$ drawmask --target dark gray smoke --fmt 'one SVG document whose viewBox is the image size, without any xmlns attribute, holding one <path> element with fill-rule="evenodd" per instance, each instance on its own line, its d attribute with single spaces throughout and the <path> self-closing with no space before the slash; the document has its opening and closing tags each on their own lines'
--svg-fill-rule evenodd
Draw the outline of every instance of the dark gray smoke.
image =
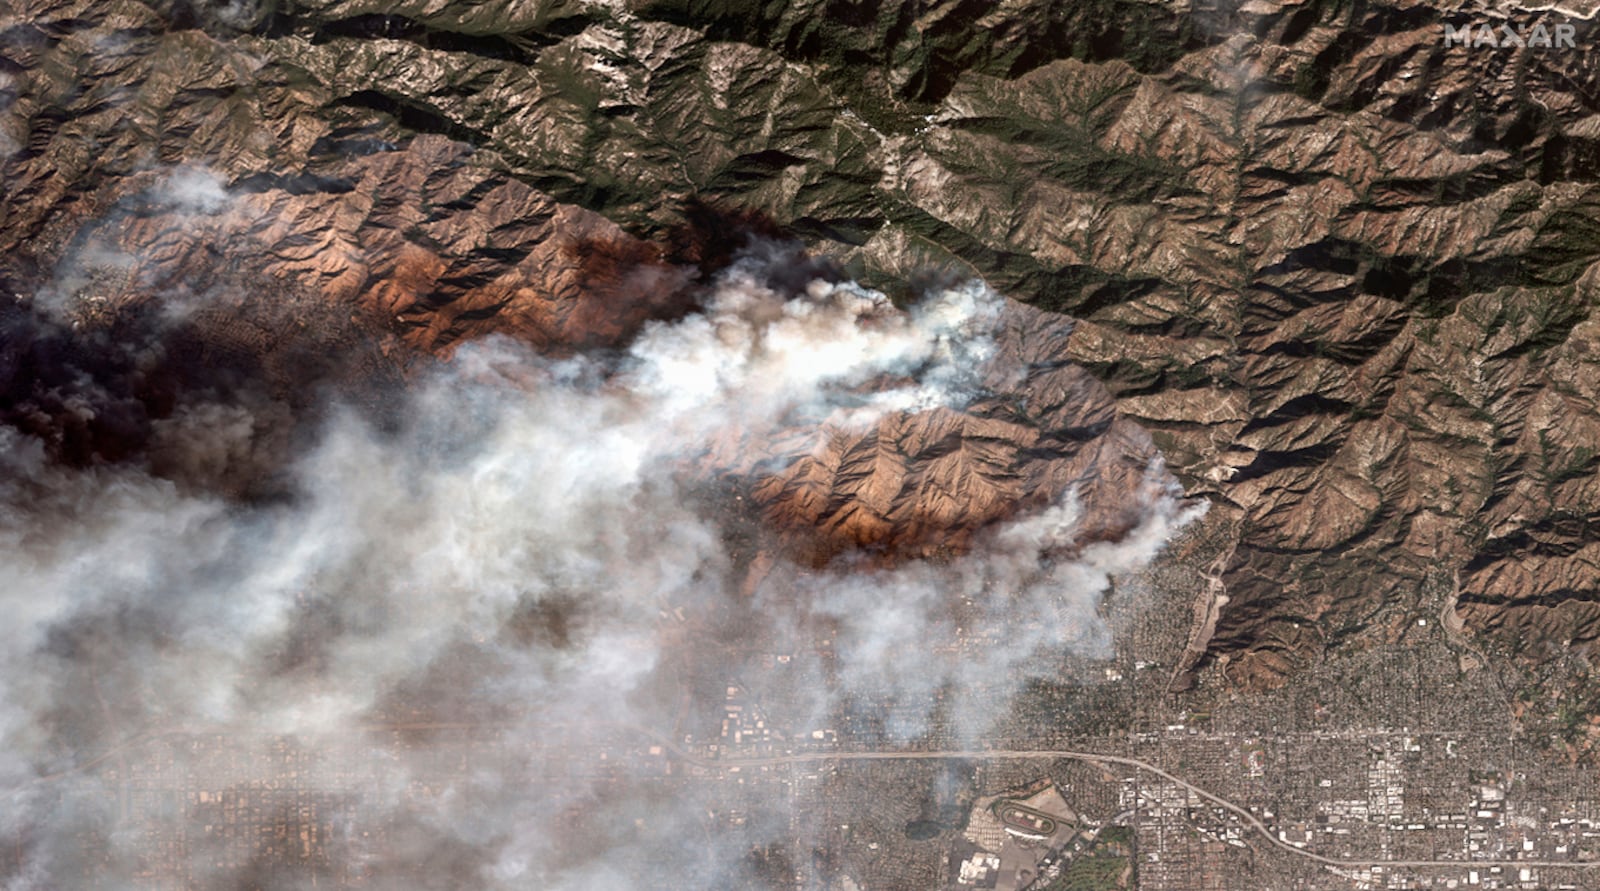
<svg viewBox="0 0 1600 891">
<path fill-rule="evenodd" d="M 1024 681 L 1062 651 L 1105 655 L 1109 641 L 1095 610 L 1110 576 L 1141 566 L 1189 516 L 1159 466 L 1130 498 L 1133 531 L 1117 542 L 1083 542 L 1074 498 L 983 532 L 971 553 L 939 561 L 795 567 L 776 550 L 752 591 L 735 538 L 761 535 L 726 497 L 727 478 L 761 470 L 716 458 L 724 444 L 860 428 L 886 413 L 958 407 L 974 395 L 1004 300 L 977 283 L 944 289 L 907 312 L 853 283 L 808 282 L 798 294 L 771 285 L 773 257 L 751 256 L 725 273 L 697 314 L 648 327 L 623 357 L 549 360 L 506 340 L 471 344 L 418 380 L 388 413 L 288 393 L 260 366 L 225 367 L 210 384 L 182 346 L 194 314 L 155 313 L 131 330 L 84 331 L 28 306 L 8 309 L 0 455 L 0 553 L 6 623 L 0 627 L 0 842 L 6 889 L 155 886 L 175 869 L 201 888 L 307 888 L 313 875 L 397 888 L 572 888 L 757 887 L 770 864 L 750 851 L 773 841 L 805 848 L 786 816 L 794 801 L 756 791 L 738 833 L 710 832 L 707 811 L 726 804 L 727 786 L 689 778 L 672 733 L 695 730 L 742 665 L 738 637 L 793 656 L 792 695 L 765 704 L 774 727 L 798 737 L 867 702 L 892 704 L 881 741 L 896 746 L 925 733 L 936 700 L 962 734 L 981 733 Z M 132 800 L 152 763 L 206 798 Z M 259 840 L 227 838 L 231 795 L 268 811 Z M 271 493 L 193 482 L 270 472 Z M 929 649 L 955 639 L 1004 641 L 1005 646 Z"/>
</svg>

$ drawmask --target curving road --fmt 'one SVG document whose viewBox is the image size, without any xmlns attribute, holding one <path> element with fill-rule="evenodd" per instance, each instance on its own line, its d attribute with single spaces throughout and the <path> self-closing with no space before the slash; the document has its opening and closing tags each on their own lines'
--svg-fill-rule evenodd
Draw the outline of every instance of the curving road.
<svg viewBox="0 0 1600 891">
<path fill-rule="evenodd" d="M 763 758 L 702 759 L 652 733 L 675 758 L 706 768 L 755 767 L 827 762 L 884 760 L 1074 760 L 1125 765 L 1156 775 L 1237 816 L 1274 847 L 1324 865 L 1341 869 L 1362 869 L 1372 867 L 1439 868 L 1462 868 L 1505 867 L 1600 869 L 1600 860 L 1588 861 L 1496 860 L 1361 860 L 1326 857 L 1278 838 L 1267 825 L 1245 808 L 1184 780 L 1148 762 L 1123 756 L 1068 750 L 1015 750 L 881 751 L 798 754 Z"/>
<path fill-rule="evenodd" d="M 813 752 L 754 758 L 746 757 L 708 759 L 692 754 L 661 733 L 647 728 L 621 724 L 613 726 L 643 735 L 659 744 L 664 752 L 685 763 L 711 770 L 862 761 L 980 760 L 1068 760 L 1123 765 L 1160 777 L 1235 815 L 1273 847 L 1329 867 L 1346 870 L 1385 867 L 1462 869 L 1466 868 L 1507 867 L 1577 869 L 1600 869 L 1600 860 L 1568 861 L 1497 859 L 1445 860 L 1368 860 L 1335 858 L 1321 855 L 1278 838 L 1266 824 L 1247 809 L 1180 778 L 1151 763 L 1125 756 L 1073 750 L 1021 750 L 987 749 L 923 751 L 893 750 L 889 751 Z M 194 733 L 193 728 L 142 732 L 90 759 L 52 774 L 38 776 L 10 792 L 19 792 L 30 786 L 49 783 L 90 769 L 130 749 L 163 738 Z M 372 731 L 397 730 L 479 729 L 492 726 L 510 729 L 515 726 L 464 722 L 398 722 L 362 725 L 360 729 Z"/>
</svg>

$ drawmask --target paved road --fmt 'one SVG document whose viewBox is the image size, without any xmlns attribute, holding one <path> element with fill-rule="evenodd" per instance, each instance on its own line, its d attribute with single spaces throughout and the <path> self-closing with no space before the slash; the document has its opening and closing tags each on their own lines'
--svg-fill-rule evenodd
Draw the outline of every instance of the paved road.
<svg viewBox="0 0 1600 891">
<path fill-rule="evenodd" d="M 1472 860 L 1364 860 L 1327 857 L 1280 839 L 1268 826 L 1247 809 L 1177 777 L 1150 763 L 1129 757 L 1069 750 L 1005 750 L 891 751 L 808 753 L 760 758 L 701 759 L 664 740 L 660 740 L 676 758 L 707 768 L 756 767 L 809 763 L 886 760 L 1072 760 L 1125 765 L 1156 775 L 1237 816 L 1274 847 L 1324 865 L 1341 869 L 1363 869 L 1375 866 L 1415 868 L 1465 868 L 1502 867 L 1600 869 L 1600 861 Z"/>
<path fill-rule="evenodd" d="M 742 757 L 707 759 L 694 755 L 660 733 L 645 727 L 619 727 L 651 738 L 676 759 L 707 769 L 745 768 L 862 761 L 1005 760 L 1072 760 L 1123 765 L 1156 775 L 1237 816 L 1270 845 L 1285 852 L 1340 870 L 1364 869 L 1376 866 L 1412 868 L 1541 868 L 1600 869 L 1600 861 L 1496 860 L 1367 860 L 1326 857 L 1283 840 L 1249 810 L 1182 779 L 1150 763 L 1125 756 L 1070 750 L 1010 750 L 988 749 L 926 751 L 879 751 L 812 752 L 755 758 Z M 162 738 L 191 734 L 192 730 L 169 730 L 143 733 L 91 759 L 53 774 L 36 777 L 21 788 L 51 782 L 91 769 L 126 750 Z M 512 728 L 516 725 L 442 722 L 404 722 L 361 725 L 361 729 L 371 731 Z"/>
</svg>

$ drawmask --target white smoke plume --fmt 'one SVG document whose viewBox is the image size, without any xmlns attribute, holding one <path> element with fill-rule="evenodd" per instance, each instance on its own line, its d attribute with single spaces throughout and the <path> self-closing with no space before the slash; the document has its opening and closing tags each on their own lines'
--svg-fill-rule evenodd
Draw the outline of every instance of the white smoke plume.
<svg viewBox="0 0 1600 891">
<path fill-rule="evenodd" d="M 467 345 L 412 392 L 398 429 L 379 428 L 354 411 L 335 412 L 315 444 L 292 467 L 289 497 L 246 504 L 182 488 L 134 467 L 59 468 L 27 435 L 0 427 L 0 560 L 5 566 L 0 652 L 0 838 L 18 853 L 0 866 L 7 890 L 143 885 L 155 853 L 119 804 L 132 762 L 166 750 L 197 786 L 225 789 L 283 780 L 256 772 L 285 750 L 321 752 L 295 776 L 330 812 L 316 844 L 337 870 L 371 876 L 379 888 L 534 888 L 739 887 L 750 837 L 790 830 L 754 821 L 742 841 L 691 846 L 699 871 L 660 884 L 660 859 L 700 835 L 711 793 L 673 777 L 675 690 L 686 674 L 720 678 L 719 621 L 736 613 L 738 630 L 795 653 L 795 673 L 810 680 L 769 717 L 795 734 L 821 725 L 852 701 L 902 703 L 885 722 L 888 745 L 926 733 L 933 702 L 954 713 L 961 733 L 980 733 L 1020 684 L 1062 651 L 1104 655 L 1109 644 L 1095 610 L 1110 577 L 1144 564 L 1191 515 L 1158 466 L 1131 500 L 1141 520 L 1118 542 L 1081 542 L 1075 499 L 984 532 L 972 552 L 940 563 L 803 568 L 778 560 L 747 600 L 739 588 L 728 519 L 697 468 L 721 446 L 800 427 L 816 431 L 864 425 L 883 413 L 959 406 L 974 395 L 1003 299 L 978 283 L 947 290 L 904 312 L 861 286 L 817 282 L 792 299 L 763 283 L 765 260 L 750 259 L 729 271 L 699 314 L 647 328 L 621 361 L 542 358 L 507 340 Z M 203 887 L 304 887 L 305 872 L 216 864 L 204 841 L 189 842 L 189 878 Z M 227 465 L 253 429 L 246 410 L 206 406 L 182 430 L 215 427 L 215 445 L 195 446 L 195 460 Z M 438 773 L 455 748 L 426 735 L 447 724 L 490 739 L 468 769 Z M 190 801 L 154 822 L 203 840 L 208 803 Z M 572 813 L 626 823 L 628 832 L 574 840 Z M 659 752 L 645 765 L 594 760 L 618 741 Z M 222 196 L 201 180 L 173 193 L 205 212 Z M 227 739 L 231 760 L 205 754 L 186 740 Z M 105 862 L 84 861 L 85 843 L 112 851 Z M 963 640 L 993 640 L 996 646 L 939 648 Z M 393 742 L 415 727 L 422 741 Z"/>
<path fill-rule="evenodd" d="M 136 178 L 144 187 L 126 196 L 96 225 L 88 228 L 57 263 L 53 282 L 29 296 L 32 304 L 49 317 L 68 320 L 86 311 L 94 312 L 105 299 L 101 283 L 129 280 L 162 294 L 161 308 L 176 321 L 217 295 L 191 293 L 184 281 L 148 281 L 151 270 L 146 268 L 147 258 L 133 255 L 117 244 L 117 230 L 138 216 L 159 212 L 169 224 L 180 228 L 195 224 L 203 218 L 238 214 L 242 223 L 246 209 L 219 174 L 203 166 L 188 165 L 149 171 Z"/>
</svg>

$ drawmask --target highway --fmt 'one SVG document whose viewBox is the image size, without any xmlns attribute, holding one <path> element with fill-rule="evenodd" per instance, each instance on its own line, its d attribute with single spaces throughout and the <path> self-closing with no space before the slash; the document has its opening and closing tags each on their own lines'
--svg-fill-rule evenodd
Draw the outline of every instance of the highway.
<svg viewBox="0 0 1600 891">
<path fill-rule="evenodd" d="M 1280 839 L 1268 826 L 1246 808 L 1190 783 L 1150 763 L 1129 757 L 1072 750 L 998 750 L 992 749 L 925 751 L 818 752 L 758 758 L 701 759 L 651 733 L 678 759 L 709 769 L 766 767 L 813 763 L 890 760 L 1073 760 L 1124 765 L 1158 776 L 1237 816 L 1273 847 L 1320 864 L 1340 869 L 1364 869 L 1376 866 L 1388 868 L 1479 868 L 1498 867 L 1593 869 L 1600 868 L 1600 860 L 1588 861 L 1494 860 L 1487 859 L 1457 860 L 1366 860 L 1327 857 Z"/>
<path fill-rule="evenodd" d="M 1600 861 L 1563 861 L 1498 859 L 1420 860 L 1348 859 L 1325 856 L 1282 840 L 1262 820 L 1246 808 L 1176 776 L 1151 763 L 1126 756 L 1075 750 L 968 749 L 923 751 L 899 750 L 810 752 L 760 757 L 703 758 L 691 753 L 662 734 L 649 728 L 621 724 L 613 726 L 649 738 L 675 759 L 707 770 L 739 769 L 850 762 L 967 760 L 978 761 L 1033 760 L 1038 761 L 1065 760 L 1122 765 L 1157 776 L 1236 816 L 1272 847 L 1334 869 L 1359 870 L 1373 867 L 1429 869 L 1531 868 L 1600 869 Z M 33 785 L 53 782 L 90 769 L 132 748 L 163 738 L 193 733 L 193 729 L 150 732 L 133 737 L 93 758 L 52 774 L 38 776 L 14 792 Z M 468 729 L 512 729 L 517 725 L 467 722 L 397 722 L 358 725 L 360 730 L 373 731 Z"/>
</svg>

